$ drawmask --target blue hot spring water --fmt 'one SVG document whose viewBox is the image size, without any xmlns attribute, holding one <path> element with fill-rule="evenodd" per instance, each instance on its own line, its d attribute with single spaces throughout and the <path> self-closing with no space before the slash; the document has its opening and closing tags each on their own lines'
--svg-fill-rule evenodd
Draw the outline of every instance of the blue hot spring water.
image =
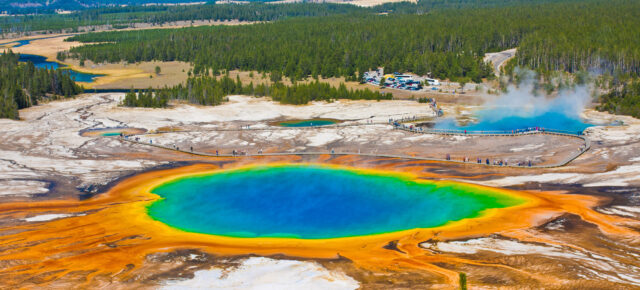
<svg viewBox="0 0 640 290">
<path fill-rule="evenodd" d="M 345 169 L 329 167 L 304 165 L 280 165 L 276 166 L 260 166 L 219 172 L 212 174 L 182 177 L 155 188 L 151 191 L 161 197 L 147 208 L 151 217 L 168 225 L 186 231 L 233 237 L 274 237 L 318 239 L 370 235 L 419 228 L 429 228 L 443 225 L 449 222 L 478 216 L 485 209 L 510 207 L 524 202 L 521 198 L 490 189 L 453 182 L 415 181 L 404 175 L 388 175 L 375 171 Z"/>
<path fill-rule="evenodd" d="M 283 127 L 302 127 L 323 126 L 337 124 L 338 122 L 337 120 L 325 119 L 310 119 L 306 120 L 300 120 L 288 121 L 280 122 L 279 125 Z"/>
<path fill-rule="evenodd" d="M 455 119 L 451 118 L 442 119 L 436 123 L 435 129 L 452 130 L 483 131 L 510 131 L 520 129 L 533 128 L 537 127 L 552 130 L 561 131 L 574 134 L 579 134 L 587 128 L 593 125 L 582 120 L 577 113 L 569 113 L 562 110 L 547 110 L 535 112 L 529 112 L 522 108 L 501 108 L 493 108 L 479 111 L 474 114 L 478 121 L 464 125 L 458 124 Z"/>
</svg>

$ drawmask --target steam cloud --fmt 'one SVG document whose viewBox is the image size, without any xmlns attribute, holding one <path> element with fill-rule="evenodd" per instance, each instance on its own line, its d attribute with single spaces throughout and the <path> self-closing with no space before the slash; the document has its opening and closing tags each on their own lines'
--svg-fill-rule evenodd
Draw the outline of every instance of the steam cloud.
<svg viewBox="0 0 640 290">
<path fill-rule="evenodd" d="M 590 125 L 583 122 L 580 116 L 590 101 L 590 85 L 580 85 L 562 89 L 554 96 L 540 94 L 541 89 L 537 88 L 535 75 L 530 72 L 521 72 L 522 80 L 518 86 L 512 84 L 507 88 L 507 92 L 499 96 L 485 101 L 483 109 L 473 113 L 477 119 L 476 123 L 460 126 L 453 117 L 440 119 L 436 124 L 436 129 L 484 131 L 507 131 L 537 127 L 567 131 L 574 133 L 581 131 Z"/>
<path fill-rule="evenodd" d="M 501 95 L 497 99 L 489 100 L 483 104 L 492 114 L 481 114 L 485 117 L 496 119 L 500 119 L 513 116 L 526 117 L 532 117 L 541 116 L 547 113 L 558 113 L 571 118 L 579 118 L 581 114 L 590 102 L 590 93 L 591 89 L 589 85 L 581 85 L 560 90 L 556 96 L 548 96 L 534 93 L 536 87 L 534 78 L 531 75 L 521 82 L 519 86 L 512 84 L 507 88 L 507 92 Z"/>
</svg>

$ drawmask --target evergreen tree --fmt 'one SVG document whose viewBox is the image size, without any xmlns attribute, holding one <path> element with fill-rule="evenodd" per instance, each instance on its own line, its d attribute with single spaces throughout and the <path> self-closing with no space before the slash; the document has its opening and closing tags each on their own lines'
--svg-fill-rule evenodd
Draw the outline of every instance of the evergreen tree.
<svg viewBox="0 0 640 290">
<path fill-rule="evenodd" d="M 26 63 L 20 63 L 18 55 L 10 50 L 0 55 L 0 118 L 4 118 L 19 119 L 18 110 L 24 108 L 36 105 L 43 99 L 55 99 L 63 97 L 71 97 L 82 92 L 83 89 L 74 82 L 66 71 L 60 70 L 49 70 L 41 68 L 37 68 L 30 62 Z"/>
</svg>

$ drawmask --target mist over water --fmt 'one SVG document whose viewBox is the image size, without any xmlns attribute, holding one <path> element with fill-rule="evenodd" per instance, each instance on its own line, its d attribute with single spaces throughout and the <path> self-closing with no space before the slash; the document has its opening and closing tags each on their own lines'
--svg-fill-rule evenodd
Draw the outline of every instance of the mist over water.
<svg viewBox="0 0 640 290">
<path fill-rule="evenodd" d="M 484 108 L 473 113 L 475 121 L 464 125 L 458 123 L 456 119 L 452 117 L 440 119 L 436 124 L 435 129 L 479 131 L 507 131 L 537 127 L 541 128 L 566 131 L 574 133 L 581 132 L 592 125 L 585 122 L 580 115 L 590 101 L 590 89 L 586 85 L 560 91 L 557 96 L 553 97 L 534 94 L 534 86 L 532 81 L 526 81 L 518 87 L 511 85 L 506 92 L 495 99 L 487 100 L 483 106 Z"/>
</svg>

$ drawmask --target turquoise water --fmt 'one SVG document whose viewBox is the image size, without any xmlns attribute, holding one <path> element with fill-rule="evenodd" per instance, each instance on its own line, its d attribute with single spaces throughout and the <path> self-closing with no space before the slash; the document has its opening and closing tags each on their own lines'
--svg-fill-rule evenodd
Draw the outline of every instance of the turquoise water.
<svg viewBox="0 0 640 290">
<path fill-rule="evenodd" d="M 279 125 L 285 127 L 302 127 L 321 126 L 330 125 L 338 123 L 339 122 L 335 120 L 325 119 L 310 119 L 308 120 L 302 120 L 290 121 L 280 122 Z"/>
<path fill-rule="evenodd" d="M 108 127 L 104 128 L 92 128 L 84 129 L 79 131 L 79 135 L 84 136 L 118 136 L 122 133 L 127 134 L 128 131 L 130 135 L 132 132 L 146 132 L 146 130 L 140 128 L 120 127 Z"/>
<path fill-rule="evenodd" d="M 19 62 L 32 62 L 35 66 L 39 68 L 54 69 L 62 69 L 66 72 L 68 72 L 75 81 L 88 83 L 93 82 L 95 78 L 104 75 L 85 73 L 76 71 L 66 68 L 66 66 L 57 62 L 48 61 L 45 57 L 39 55 L 25 54 L 19 54 Z"/>
<path fill-rule="evenodd" d="M 122 133 L 118 132 L 105 132 L 107 133 L 103 133 L 100 135 L 105 136 L 118 136 Z"/>
<path fill-rule="evenodd" d="M 454 119 L 450 118 L 442 119 L 436 123 L 435 129 L 452 130 L 483 131 L 507 131 L 537 127 L 547 129 L 555 130 L 575 134 L 579 134 L 587 128 L 594 125 L 585 122 L 576 114 L 571 114 L 561 111 L 553 111 L 535 112 L 519 114 L 514 108 L 503 108 L 499 109 L 493 109 L 481 110 L 474 115 L 479 121 L 465 125 L 459 125 Z"/>
<path fill-rule="evenodd" d="M 151 191 L 163 198 L 150 205 L 147 211 L 151 217 L 168 225 L 186 231 L 233 237 L 287 237 L 309 239 L 318 239 L 368 235 L 420 228 L 436 227 L 448 222 L 476 216 L 482 211 L 489 208 L 501 208 L 520 204 L 522 200 L 492 191 L 457 183 L 418 183 L 399 175 L 389 176 L 360 171 L 314 166 L 268 166 L 220 172 L 213 174 L 180 178 L 155 188 Z"/>
</svg>

